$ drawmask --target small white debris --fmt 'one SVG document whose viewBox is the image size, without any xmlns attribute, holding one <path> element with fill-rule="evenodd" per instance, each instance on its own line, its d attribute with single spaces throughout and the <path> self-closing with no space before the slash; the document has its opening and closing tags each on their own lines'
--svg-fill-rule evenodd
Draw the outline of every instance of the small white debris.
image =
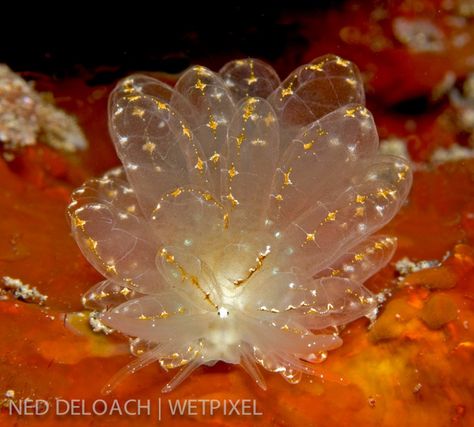
<svg viewBox="0 0 474 427">
<path fill-rule="evenodd" d="M 378 304 L 381 304 L 385 302 L 391 295 L 392 294 L 390 289 L 387 288 L 378 293 L 373 296 L 376 300 Z"/>
<path fill-rule="evenodd" d="M 426 269 L 440 266 L 442 264 L 437 260 L 424 260 L 416 262 L 411 261 L 408 257 L 405 257 L 396 262 L 395 269 L 399 272 L 400 276 L 399 280 L 403 280 L 403 277 L 409 274 Z"/>
<path fill-rule="evenodd" d="M 114 330 L 106 326 L 99 318 L 100 312 L 96 311 L 93 311 L 89 313 L 89 323 L 93 331 L 94 332 L 99 333 L 103 333 L 107 335 L 111 333 L 115 331 Z"/>
<path fill-rule="evenodd" d="M 368 328 L 369 329 L 372 327 L 377 318 L 380 306 L 382 304 L 391 296 L 391 290 L 387 288 L 378 293 L 372 296 L 376 299 L 377 305 L 372 311 L 364 316 L 370 320 L 370 324 Z"/>
<path fill-rule="evenodd" d="M 450 91 L 449 96 L 450 103 L 455 113 L 455 124 L 463 131 L 470 133 L 469 140 L 470 147 L 463 147 L 455 144 L 448 150 L 444 150 L 440 149 L 440 153 L 434 153 L 443 160 L 446 158 L 448 159 L 444 161 L 455 161 L 474 157 L 474 149 L 472 148 L 474 145 L 474 73 L 469 73 L 463 84 L 462 91 L 455 87 Z"/>
<path fill-rule="evenodd" d="M 474 149 L 466 147 L 461 146 L 455 143 L 447 148 L 437 148 L 432 154 L 430 159 L 431 163 L 440 164 L 450 162 L 454 162 L 474 158 Z"/>
<path fill-rule="evenodd" d="M 441 81 L 436 84 L 432 91 L 431 97 L 434 102 L 442 98 L 446 94 L 450 92 L 453 88 L 456 82 L 456 75 L 453 71 L 449 70 L 444 75 Z"/>
<path fill-rule="evenodd" d="M 3 280 L 5 288 L 9 290 L 13 290 L 13 294 L 15 298 L 20 299 L 27 302 L 39 302 L 37 303 L 42 304 L 47 300 L 48 296 L 42 294 L 38 291 L 36 287 L 32 287 L 28 284 L 24 284 L 21 280 L 12 278 L 8 276 L 4 276 Z"/>
<path fill-rule="evenodd" d="M 398 17 L 393 20 L 393 31 L 396 38 L 414 52 L 442 52 L 445 48 L 445 37 L 442 31 L 429 20 L 424 18 L 420 18 L 410 19 L 402 17 Z"/>
<path fill-rule="evenodd" d="M 73 117 L 49 103 L 41 102 L 37 108 L 42 138 L 47 144 L 56 149 L 68 152 L 73 152 L 86 149 L 88 145 L 86 138 L 74 117 Z"/>
<path fill-rule="evenodd" d="M 368 329 L 370 329 L 374 323 L 376 321 L 379 309 L 379 307 L 377 306 L 371 311 L 367 314 L 364 316 L 370 320 L 370 325 L 369 323 Z"/>
<path fill-rule="evenodd" d="M 14 160 L 15 158 L 14 154 L 13 154 L 9 152 L 4 152 L 2 155 L 5 161 L 10 162 Z"/>
</svg>

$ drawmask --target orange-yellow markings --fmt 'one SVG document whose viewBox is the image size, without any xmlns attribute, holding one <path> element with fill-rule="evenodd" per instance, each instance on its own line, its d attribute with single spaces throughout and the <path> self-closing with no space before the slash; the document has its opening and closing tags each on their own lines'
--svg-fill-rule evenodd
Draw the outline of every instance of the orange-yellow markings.
<svg viewBox="0 0 474 427">
<path fill-rule="evenodd" d="M 249 86 L 257 82 L 258 80 L 259 79 L 255 76 L 254 69 L 254 64 L 252 60 L 250 60 L 249 63 L 250 72 L 250 76 L 244 80 L 246 80 L 246 81 Z"/>
<path fill-rule="evenodd" d="M 201 292 L 204 296 L 204 300 L 206 301 L 216 309 L 219 307 L 211 300 L 210 293 L 204 290 L 199 282 L 198 278 L 192 275 L 190 275 L 180 263 L 176 261 L 175 257 L 169 251 L 164 248 L 160 251 L 160 256 L 164 258 L 166 262 L 174 266 L 178 270 L 181 275 L 182 281 L 186 281 L 186 280 L 190 281 L 193 286 Z"/>
<path fill-rule="evenodd" d="M 270 253 L 270 249 L 271 248 L 267 247 L 264 253 L 259 253 L 256 259 L 256 265 L 252 267 L 248 270 L 248 274 L 244 278 L 235 280 L 233 281 L 234 286 L 238 287 L 246 283 L 252 276 L 256 272 L 260 269 L 261 269 L 266 258 L 269 254 Z"/>
</svg>

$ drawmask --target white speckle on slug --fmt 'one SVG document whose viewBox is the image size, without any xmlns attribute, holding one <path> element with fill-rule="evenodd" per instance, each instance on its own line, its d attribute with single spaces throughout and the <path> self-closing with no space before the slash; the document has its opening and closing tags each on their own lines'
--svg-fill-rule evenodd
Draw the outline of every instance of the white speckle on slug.
<svg viewBox="0 0 474 427">
<path fill-rule="evenodd" d="M 217 310 L 217 315 L 222 319 L 224 319 L 228 317 L 229 315 L 229 311 L 225 308 L 222 307 Z"/>
</svg>

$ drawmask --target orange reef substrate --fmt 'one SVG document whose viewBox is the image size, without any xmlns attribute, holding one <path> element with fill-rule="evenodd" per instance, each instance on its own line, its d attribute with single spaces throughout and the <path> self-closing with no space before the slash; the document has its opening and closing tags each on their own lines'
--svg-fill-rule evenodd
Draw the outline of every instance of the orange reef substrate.
<svg viewBox="0 0 474 427">
<path fill-rule="evenodd" d="M 202 368 L 185 383 L 164 399 L 256 399 L 258 408 L 264 414 L 251 419 L 235 416 L 230 419 L 215 417 L 196 420 L 170 416 L 165 425 L 207 424 L 226 425 L 362 425 L 467 425 L 473 421 L 474 353 L 474 185 L 474 160 L 436 166 L 415 174 L 414 187 L 408 204 L 386 230 L 399 238 L 399 248 L 392 263 L 369 282 L 368 286 L 377 293 L 387 288 L 391 292 L 371 328 L 367 319 L 358 320 L 343 331 L 344 345 L 319 366 L 321 377 L 305 377 L 301 384 L 292 387 L 276 376 L 265 375 L 270 387 L 266 393 L 259 390 L 239 368 L 222 364 L 212 368 Z M 56 397 L 92 400 L 101 398 L 100 389 L 113 374 L 130 360 L 124 339 L 91 332 L 87 325 L 87 316 L 72 314 L 82 311 L 80 295 L 101 278 L 84 259 L 70 236 L 65 211 L 71 189 L 86 177 L 115 162 L 112 156 L 105 157 L 95 164 L 91 163 L 94 150 L 110 151 L 106 137 L 88 135 L 94 146 L 83 158 L 73 157 L 67 158 L 41 145 L 26 149 L 10 164 L 0 160 L 1 212 L 0 273 L 33 285 L 49 298 L 44 306 L 15 300 L 7 290 L 0 304 L 0 335 L 1 345 L 0 383 L 4 390 L 14 390 L 16 399 L 32 398 L 51 399 Z M 155 364 L 124 381 L 111 398 L 157 399 L 164 382 L 170 377 Z M 406 255 L 412 260 L 441 259 L 448 253 L 441 265 L 409 274 L 400 280 L 393 263 Z M 22 417 L 20 425 L 61 425 L 66 419 Z M 105 123 L 103 92 L 87 108 L 98 108 Z M 101 422 L 127 426 L 130 419 L 111 416 Z M 16 421 L 5 408 L 1 414 L 1 425 L 13 425 Z M 152 417 L 137 417 L 133 425 L 153 425 Z M 90 417 L 79 417 L 73 420 L 79 425 L 93 425 Z"/>
</svg>

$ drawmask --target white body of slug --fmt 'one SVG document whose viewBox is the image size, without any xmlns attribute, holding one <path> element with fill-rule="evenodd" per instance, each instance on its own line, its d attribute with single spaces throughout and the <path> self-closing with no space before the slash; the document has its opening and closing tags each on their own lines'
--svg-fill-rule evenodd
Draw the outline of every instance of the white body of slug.
<svg viewBox="0 0 474 427">
<path fill-rule="evenodd" d="M 165 391 L 172 389 L 199 365 L 222 361 L 242 365 L 261 387 L 266 387 L 257 365 L 280 374 L 290 382 L 298 382 L 302 372 L 312 373 L 311 362 L 320 359 L 323 353 L 340 345 L 341 339 L 326 328 L 343 325 L 372 311 L 376 303 L 362 283 L 387 263 L 395 250 L 395 238 L 374 234 L 395 215 L 406 198 L 411 184 L 411 170 L 403 159 L 378 154 L 378 137 L 371 114 L 364 106 L 364 90 L 355 65 L 330 54 L 300 67 L 282 83 L 273 69 L 261 61 L 249 59 L 230 62 L 217 74 L 203 67 L 192 67 L 181 76 L 174 88 L 145 75 L 134 75 L 121 81 L 111 95 L 109 107 L 110 131 L 122 166 L 86 183 L 74 192 L 69 210 L 73 233 L 86 258 L 107 278 L 84 295 L 84 302 L 90 308 L 102 310 L 102 322 L 133 338 L 131 348 L 140 357 L 120 373 L 132 372 L 156 360 L 166 369 L 183 367 Z"/>
</svg>

